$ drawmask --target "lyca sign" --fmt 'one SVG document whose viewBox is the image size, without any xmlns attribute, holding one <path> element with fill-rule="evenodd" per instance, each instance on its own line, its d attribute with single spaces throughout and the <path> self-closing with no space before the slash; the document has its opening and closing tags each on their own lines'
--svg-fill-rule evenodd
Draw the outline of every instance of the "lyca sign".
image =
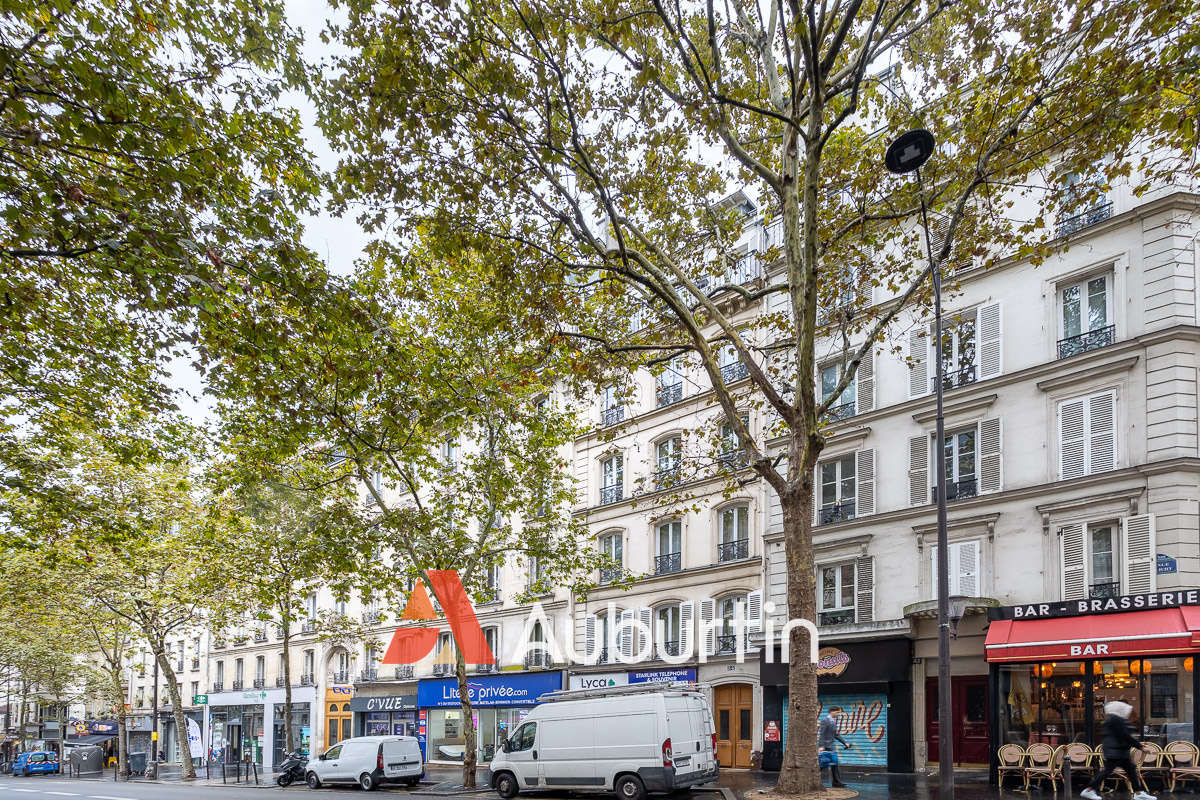
<svg viewBox="0 0 1200 800">
<path fill-rule="evenodd" d="M 1097 614 L 1115 613 L 1187 606 L 1200 605 L 1200 590 L 1191 589 L 1097 599 L 1086 599 L 1048 603 L 1027 604 L 989 609 L 989 619 L 1036 619 Z"/>
</svg>

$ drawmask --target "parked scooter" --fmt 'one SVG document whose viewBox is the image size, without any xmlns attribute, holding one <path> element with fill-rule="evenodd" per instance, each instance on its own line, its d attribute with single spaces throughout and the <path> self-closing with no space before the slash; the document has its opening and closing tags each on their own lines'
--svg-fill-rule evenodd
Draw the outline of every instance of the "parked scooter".
<svg viewBox="0 0 1200 800">
<path fill-rule="evenodd" d="M 296 781 L 303 781 L 305 777 L 306 766 L 308 762 L 307 751 L 297 750 L 288 755 L 280 765 L 280 772 L 276 779 L 277 784 L 281 787 L 285 787 Z"/>
</svg>

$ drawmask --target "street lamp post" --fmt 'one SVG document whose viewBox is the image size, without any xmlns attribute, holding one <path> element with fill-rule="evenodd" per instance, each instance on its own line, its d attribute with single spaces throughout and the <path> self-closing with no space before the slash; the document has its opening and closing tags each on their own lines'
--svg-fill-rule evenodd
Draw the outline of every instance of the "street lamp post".
<svg viewBox="0 0 1200 800">
<path fill-rule="evenodd" d="M 935 322 L 933 355 L 935 362 L 936 427 L 934 452 L 936 483 L 937 545 L 938 549 L 937 568 L 938 680 L 939 800 L 954 800 L 950 651 L 951 627 L 949 600 L 949 576 L 944 448 L 943 380 L 944 367 L 941 355 L 942 330 L 941 283 L 940 267 L 933 252 L 920 168 L 934 152 L 934 136 L 922 128 L 903 133 L 887 148 L 886 161 L 887 169 L 896 174 L 915 172 L 921 209 L 921 219 L 933 283 Z"/>
</svg>

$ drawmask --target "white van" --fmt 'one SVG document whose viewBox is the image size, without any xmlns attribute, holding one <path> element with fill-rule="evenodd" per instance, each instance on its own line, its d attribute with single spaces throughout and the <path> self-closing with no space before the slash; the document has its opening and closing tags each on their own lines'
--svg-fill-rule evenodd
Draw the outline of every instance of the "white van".
<svg viewBox="0 0 1200 800">
<path fill-rule="evenodd" d="M 712 713 L 705 694 L 696 684 L 638 685 L 600 689 L 570 690 L 548 693 L 514 731 L 489 765 L 489 784 L 505 799 L 527 789 L 612 790 L 623 800 L 643 800 L 647 792 L 668 792 L 717 779 L 716 741 Z"/>
<path fill-rule="evenodd" d="M 331 747 L 316 759 L 310 760 L 306 768 L 306 782 L 310 789 L 319 789 L 323 784 L 356 783 L 364 790 L 372 790 L 384 783 L 405 783 L 410 786 L 416 786 L 424 775 L 424 767 L 417 738 L 405 736 L 364 736 L 345 740 Z"/>
</svg>

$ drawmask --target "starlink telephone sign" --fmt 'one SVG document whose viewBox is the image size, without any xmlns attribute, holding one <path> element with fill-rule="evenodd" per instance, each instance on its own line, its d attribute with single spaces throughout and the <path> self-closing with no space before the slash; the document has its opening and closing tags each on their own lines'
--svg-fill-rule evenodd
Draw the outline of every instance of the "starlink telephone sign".
<svg viewBox="0 0 1200 800">
<path fill-rule="evenodd" d="M 1189 589 L 1176 591 L 1166 591 L 1148 594 L 1126 595 L 1117 597 L 1088 599 L 1018 605 L 989 609 L 989 618 L 993 620 L 1020 620 L 1126 612 L 1200 605 L 1200 590 Z"/>
</svg>

